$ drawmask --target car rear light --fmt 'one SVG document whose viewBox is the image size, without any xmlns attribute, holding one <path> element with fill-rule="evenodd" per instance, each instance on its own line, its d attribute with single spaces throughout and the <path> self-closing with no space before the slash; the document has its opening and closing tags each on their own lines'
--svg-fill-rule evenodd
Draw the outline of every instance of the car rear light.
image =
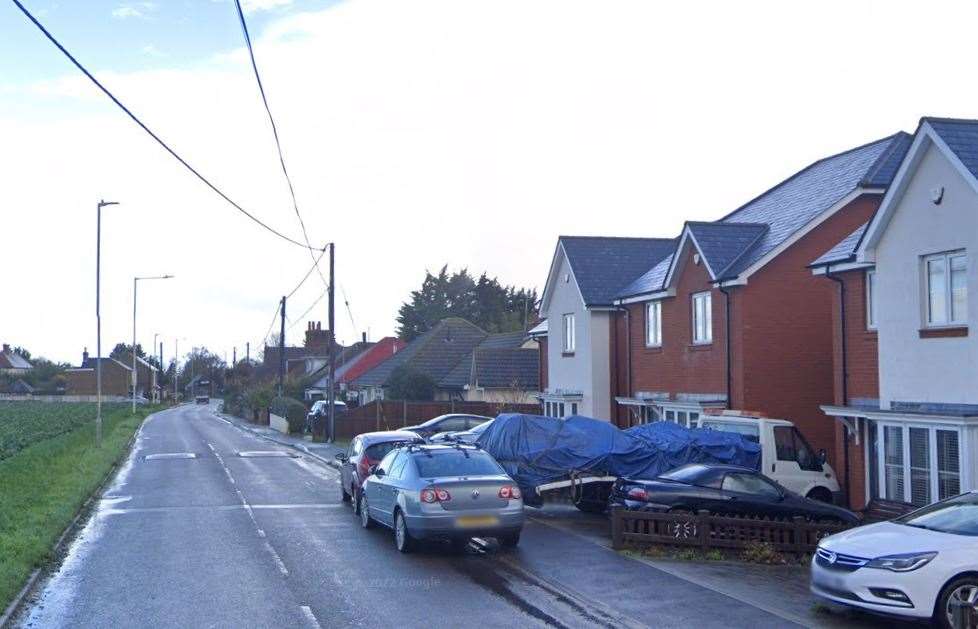
<svg viewBox="0 0 978 629">
<path fill-rule="evenodd" d="M 499 489 L 498 496 L 502 499 L 521 499 L 521 493 L 518 487 L 512 486 L 504 486 Z"/>
<path fill-rule="evenodd" d="M 648 495 L 645 489 L 637 487 L 628 490 L 627 495 L 630 499 L 645 501 Z"/>
<path fill-rule="evenodd" d="M 422 502 L 430 504 L 438 502 L 446 502 L 452 499 L 449 492 L 440 488 L 429 488 L 421 491 L 420 498 Z"/>
</svg>

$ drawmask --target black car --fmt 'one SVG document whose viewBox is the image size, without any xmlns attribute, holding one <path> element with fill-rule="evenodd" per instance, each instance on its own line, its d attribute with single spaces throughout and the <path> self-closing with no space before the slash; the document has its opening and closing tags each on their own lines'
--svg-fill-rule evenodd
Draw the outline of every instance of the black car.
<svg viewBox="0 0 978 629">
<path fill-rule="evenodd" d="M 400 429 L 413 432 L 426 439 L 438 433 L 466 431 L 490 420 L 492 418 L 469 414 L 446 414 L 429 420 L 421 424 Z"/>
<path fill-rule="evenodd" d="M 815 522 L 835 522 L 857 524 L 861 521 L 856 514 L 846 509 L 822 502 L 809 499 L 789 491 L 757 471 L 732 465 L 688 464 L 664 474 L 653 480 L 633 480 L 621 478 L 614 482 L 609 500 L 609 506 L 635 510 L 684 513 L 704 510 L 721 515 L 764 517 L 787 519 L 799 516 Z"/>
</svg>

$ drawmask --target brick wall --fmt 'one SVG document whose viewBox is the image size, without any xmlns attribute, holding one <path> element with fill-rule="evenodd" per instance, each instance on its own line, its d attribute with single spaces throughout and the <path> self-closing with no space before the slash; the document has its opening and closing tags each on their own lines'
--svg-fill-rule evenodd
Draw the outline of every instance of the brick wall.
<svg viewBox="0 0 978 629">
<path fill-rule="evenodd" d="M 123 369 L 111 361 L 105 360 L 102 366 L 102 391 L 104 395 L 128 396 L 130 389 L 130 372 Z M 95 395 L 97 391 L 97 376 L 95 368 L 66 371 L 65 376 L 66 380 L 65 391 L 66 395 Z"/>
<path fill-rule="evenodd" d="M 725 310 L 724 295 L 711 287 L 708 272 L 703 264 L 694 264 L 690 244 L 679 254 L 683 263 L 676 286 L 676 296 L 662 300 L 662 347 L 651 348 L 646 346 L 646 307 L 644 302 L 627 306 L 630 320 L 630 347 L 632 363 L 631 391 L 683 393 L 726 393 L 725 326 Z M 710 290 L 712 298 L 713 342 L 708 345 L 692 345 L 692 294 Z"/>
<path fill-rule="evenodd" d="M 848 399 L 879 399 L 878 343 L 876 330 L 867 330 L 867 302 L 865 274 L 863 269 L 834 274 L 845 283 L 846 307 L 846 366 L 848 373 Z M 828 279 L 821 278 L 833 288 L 833 327 L 834 355 L 833 360 L 835 380 L 833 401 L 837 405 L 844 405 L 842 385 L 843 374 L 840 308 L 840 292 L 838 286 Z"/>
<path fill-rule="evenodd" d="M 741 346 L 734 350 L 735 361 L 740 361 L 739 394 L 733 400 L 746 408 L 760 410 L 771 416 L 792 420 L 816 449 L 826 449 L 834 468 L 841 474 L 841 468 L 834 459 L 836 438 L 835 421 L 824 415 L 818 407 L 834 399 L 833 325 L 834 311 L 833 295 L 837 290 L 830 281 L 812 274 L 807 265 L 869 219 L 878 205 L 880 197 L 874 195 L 857 198 L 791 246 L 750 278 L 746 286 L 735 289 L 742 304 Z"/>
</svg>

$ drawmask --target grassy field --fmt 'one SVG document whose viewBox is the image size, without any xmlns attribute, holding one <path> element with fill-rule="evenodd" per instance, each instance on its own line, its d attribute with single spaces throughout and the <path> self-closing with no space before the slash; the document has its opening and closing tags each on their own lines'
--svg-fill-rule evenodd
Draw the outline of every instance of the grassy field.
<svg viewBox="0 0 978 629">
<path fill-rule="evenodd" d="M 34 443 L 69 432 L 93 420 L 96 412 L 96 405 L 92 403 L 61 404 L 38 402 L 0 402 L 0 460 L 7 458 L 24 448 Z M 103 414 L 109 413 L 116 409 L 125 408 L 125 404 L 105 404 L 103 408 Z"/>
<path fill-rule="evenodd" d="M 49 560 L 51 547 L 82 505 L 124 451 L 127 444 L 144 417 L 155 409 L 140 408 L 134 417 L 125 405 L 103 406 L 103 446 L 97 450 L 94 446 L 94 405 L 55 404 L 27 403 L 0 403 L 0 436 L 14 435 L 19 447 L 0 459 L 0 612 L 9 603 L 26 581 L 32 570 Z M 44 427 L 44 416 L 51 418 L 52 427 Z M 17 414 L 17 406 L 25 411 L 22 416 Z"/>
</svg>

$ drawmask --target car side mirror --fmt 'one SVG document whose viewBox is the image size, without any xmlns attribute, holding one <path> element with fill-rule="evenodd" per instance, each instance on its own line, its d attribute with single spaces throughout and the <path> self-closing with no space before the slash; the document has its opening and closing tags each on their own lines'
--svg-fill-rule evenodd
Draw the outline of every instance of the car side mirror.
<svg viewBox="0 0 978 629">
<path fill-rule="evenodd" d="M 381 468 L 379 468 L 376 464 L 371 466 L 368 470 L 370 474 L 378 477 L 382 477 L 385 475 L 385 471 Z"/>
<path fill-rule="evenodd" d="M 824 465 L 827 460 L 827 454 L 825 449 L 820 449 L 818 452 L 817 459 L 820 465 Z"/>
<path fill-rule="evenodd" d="M 335 459 L 342 462 L 346 462 L 348 460 L 348 456 L 344 452 L 340 452 L 335 455 Z"/>
</svg>

